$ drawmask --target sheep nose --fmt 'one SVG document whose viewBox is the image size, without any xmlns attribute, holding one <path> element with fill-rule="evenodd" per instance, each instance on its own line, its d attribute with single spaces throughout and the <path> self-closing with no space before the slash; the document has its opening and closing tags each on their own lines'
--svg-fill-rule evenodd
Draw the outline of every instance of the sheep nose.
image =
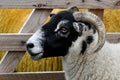
<svg viewBox="0 0 120 80">
<path fill-rule="evenodd" d="M 34 44 L 32 43 L 28 43 L 27 46 L 27 48 L 33 48 L 34 46 Z"/>
</svg>

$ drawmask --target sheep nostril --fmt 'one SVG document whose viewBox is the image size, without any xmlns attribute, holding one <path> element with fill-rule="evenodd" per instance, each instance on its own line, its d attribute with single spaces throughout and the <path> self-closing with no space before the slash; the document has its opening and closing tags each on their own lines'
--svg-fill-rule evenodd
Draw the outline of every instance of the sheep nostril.
<svg viewBox="0 0 120 80">
<path fill-rule="evenodd" d="M 34 46 L 34 44 L 32 43 L 28 43 L 27 46 L 27 48 L 33 48 Z"/>
</svg>

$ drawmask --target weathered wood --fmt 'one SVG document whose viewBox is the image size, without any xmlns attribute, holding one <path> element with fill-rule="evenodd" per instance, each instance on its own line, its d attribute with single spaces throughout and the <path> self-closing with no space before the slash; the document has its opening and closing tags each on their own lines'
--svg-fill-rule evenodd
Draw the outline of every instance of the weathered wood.
<svg viewBox="0 0 120 80">
<path fill-rule="evenodd" d="M 27 32 L 31 33 L 34 32 L 40 28 L 44 23 L 47 18 L 52 10 L 52 9 L 47 10 L 35 9 L 34 8 L 33 12 L 32 12 L 30 17 L 29 17 L 27 21 L 23 26 L 24 26 L 20 31 L 20 33 L 29 33 Z"/>
<path fill-rule="evenodd" d="M 104 9 L 89 9 L 89 11 L 95 14 L 101 18 L 103 20 Z"/>
<path fill-rule="evenodd" d="M 0 46 L 1 44 L 0 49 L 5 51 L 7 50 L 10 51 L 25 51 L 25 43 L 31 35 L 29 34 L 25 34 L 21 35 L 17 34 L 0 34 Z"/>
<path fill-rule="evenodd" d="M 13 52 L 11 51 L 3 57 L 0 64 L 0 73 L 7 72 L 12 72 L 16 69 L 13 68 L 15 68 L 17 64 L 15 63 L 18 63 L 20 61 L 24 54 L 22 54 L 26 51 L 20 51 L 22 52 L 18 51 L 14 52 L 13 50 Z M 1 79 L 0 78 L 0 80 L 1 80 Z"/>
<path fill-rule="evenodd" d="M 24 73 L 26 72 L 22 73 L 4 73 L 0 74 L 0 80 L 65 80 L 64 73 L 63 71 L 59 71 L 57 72 L 32 72 L 26 73 L 28 72 Z"/>
<path fill-rule="evenodd" d="M 0 34 L 0 45 L 3 45 L 1 46 L 0 46 L 0 50 L 4 50 L 7 51 L 5 50 L 14 51 L 25 51 L 26 47 L 25 49 L 25 42 L 27 41 L 30 36 L 32 36 L 31 32 L 30 34 L 28 33 L 23 33 L 21 34 Z M 120 42 L 120 33 L 107 33 L 107 34 L 106 38 L 109 42 L 114 43 Z"/>
<path fill-rule="evenodd" d="M 20 33 L 35 32 L 39 27 L 40 29 L 40 25 L 42 25 L 49 14 L 52 10 L 40 10 L 36 9 L 32 11 L 32 12 L 23 26 L 19 33 Z M 20 50 L 20 52 L 16 51 L 10 51 L 6 52 L 6 53 L 2 60 L 0 64 L 0 72 L 3 73 L 7 73 L 14 72 L 15 69 L 18 63 L 19 63 L 25 52 L 25 48 L 24 51 L 21 52 Z M 22 48 L 21 46 L 20 48 Z M 20 43 L 21 45 L 21 42 Z"/>
<path fill-rule="evenodd" d="M 83 0 L 85 1 L 81 0 L 51 0 L 53 1 L 47 0 L 0 0 L 0 8 L 42 8 L 40 9 L 45 8 L 43 9 L 47 8 L 45 9 L 61 8 L 66 8 L 70 6 L 77 5 L 75 6 L 79 6 L 79 8 L 86 8 L 91 9 L 89 8 L 96 9 L 111 8 L 120 8 L 120 0 Z"/>
<path fill-rule="evenodd" d="M 107 33 L 106 40 L 110 42 L 111 43 L 119 43 L 120 41 L 120 33 Z"/>
</svg>

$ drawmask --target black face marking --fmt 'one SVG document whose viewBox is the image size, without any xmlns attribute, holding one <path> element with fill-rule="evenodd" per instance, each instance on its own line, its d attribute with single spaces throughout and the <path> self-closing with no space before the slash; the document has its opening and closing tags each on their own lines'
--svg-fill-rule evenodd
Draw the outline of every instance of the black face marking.
<svg viewBox="0 0 120 80">
<path fill-rule="evenodd" d="M 94 39 L 93 40 L 93 36 L 89 36 L 86 38 L 86 42 L 89 44 L 91 44 L 92 43 Z"/>
<path fill-rule="evenodd" d="M 89 31 L 91 28 L 91 24 L 86 22 L 82 22 L 87 26 L 88 26 Z"/>
<path fill-rule="evenodd" d="M 38 49 L 38 50 L 39 52 L 37 54 L 34 52 L 38 52 L 36 51 L 33 50 L 33 52 L 28 50 L 28 51 L 33 58 L 34 58 L 34 56 L 38 55 L 38 57 L 34 59 L 38 59 L 48 57 L 60 56 L 64 56 L 67 55 L 69 49 L 74 41 L 80 37 L 81 39 L 85 39 L 87 40 L 83 40 L 81 44 L 80 43 L 81 49 L 81 54 L 84 54 L 87 48 L 87 45 L 91 44 L 93 42 L 93 38 L 91 34 L 91 36 L 89 36 L 89 32 L 91 33 L 92 29 L 94 34 L 96 31 L 96 30 L 93 25 L 90 24 L 86 22 L 78 22 L 74 20 L 73 13 L 72 11 L 63 11 L 61 12 L 57 13 L 59 14 L 53 14 L 49 16 L 51 16 L 51 20 L 43 26 L 40 30 L 40 31 L 45 34 L 44 35 L 40 35 L 40 37 L 37 37 L 34 42 L 38 41 L 38 45 L 37 45 L 35 50 L 37 50 L 37 49 L 37 48 L 41 48 L 42 49 Z M 30 48 L 33 48 L 34 46 L 30 44 L 29 43 Z M 85 36 L 86 37 L 82 38 L 81 37 L 81 36 Z M 43 38 L 42 40 L 38 38 Z M 76 23 L 76 26 L 73 24 Z M 37 35 L 40 33 L 35 34 Z"/>
<path fill-rule="evenodd" d="M 44 27 L 43 25 L 43 30 L 45 34 L 46 41 L 45 42 L 44 48 L 45 54 L 44 52 L 44 57 L 59 56 L 64 56 L 66 55 L 68 50 L 72 43 L 72 42 L 76 40 L 78 36 L 82 36 L 83 32 L 82 29 L 81 30 L 80 32 L 76 32 L 74 28 L 73 27 L 72 23 L 75 21 L 73 17 L 71 11 L 70 13 L 66 11 L 67 12 L 63 12 L 56 14 L 58 15 L 54 15 L 51 19 L 49 23 L 47 23 Z M 68 22 L 61 26 L 68 29 L 66 30 L 69 30 L 70 34 L 66 37 L 63 37 L 58 34 L 58 32 L 54 32 L 54 30 L 58 27 L 56 27 L 60 21 L 65 21 L 63 20 L 68 20 Z M 83 53 L 85 52 L 87 48 L 87 44 L 91 44 L 93 42 L 93 38 L 92 36 L 88 36 L 85 41 L 83 41 L 81 45 L 82 45 L 82 46 L 81 54 L 85 54 Z M 85 27 L 87 31 L 88 30 L 91 30 L 91 28 L 94 32 L 94 34 L 96 30 L 95 29 L 93 26 L 93 25 L 90 24 L 85 22 L 86 23 L 82 22 L 80 23 L 82 23 L 86 25 L 86 26 L 88 26 L 88 28 L 88 29 L 87 28 L 87 27 Z M 81 26 L 83 27 L 83 25 L 79 24 Z M 66 16 L 63 16 L 64 15 Z"/>
<path fill-rule="evenodd" d="M 83 53 L 85 52 L 87 48 L 87 44 L 84 40 L 82 43 L 82 47 L 81 54 L 85 54 Z"/>
<path fill-rule="evenodd" d="M 60 56 L 64 56 L 66 55 L 69 48 L 72 44 L 72 42 L 76 40 L 79 34 L 78 31 L 77 33 L 73 27 L 72 23 L 75 22 L 74 18 L 72 14 L 72 12 L 67 11 L 63 11 L 59 13 L 54 15 L 55 16 L 52 16 L 50 21 L 42 27 L 42 32 L 43 30 L 45 34 L 44 36 L 45 38 L 44 45 L 45 43 L 44 48 L 44 53 L 43 57 L 47 57 Z M 68 20 L 68 24 L 67 22 L 63 27 L 67 28 L 68 32 L 69 30 L 69 35 L 67 37 L 63 37 L 58 34 L 58 32 L 59 32 L 61 31 L 62 34 L 65 35 L 62 31 L 62 30 L 58 30 L 56 33 L 55 31 L 57 27 L 59 22 L 61 21 L 65 21 L 63 20 Z"/>
<path fill-rule="evenodd" d="M 71 24 L 72 26 L 71 22 L 70 22 L 67 20 L 62 20 L 62 21 L 58 23 L 57 28 L 55 30 L 56 34 L 58 35 L 57 38 L 58 36 L 63 37 L 67 38 L 69 36 L 70 32 L 70 27 L 72 27 Z"/>
<path fill-rule="evenodd" d="M 82 22 L 86 25 L 87 25 L 89 30 L 92 29 L 93 30 L 93 34 L 97 33 L 96 32 L 96 30 L 95 26 L 89 23 L 85 22 Z"/>
<path fill-rule="evenodd" d="M 51 12 L 50 17 L 52 17 L 56 14 L 52 13 Z"/>
</svg>

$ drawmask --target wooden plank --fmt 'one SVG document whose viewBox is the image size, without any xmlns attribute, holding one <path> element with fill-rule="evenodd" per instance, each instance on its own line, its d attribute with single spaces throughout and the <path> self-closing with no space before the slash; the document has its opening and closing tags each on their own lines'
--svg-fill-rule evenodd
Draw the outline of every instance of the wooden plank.
<svg viewBox="0 0 120 80">
<path fill-rule="evenodd" d="M 65 80 L 64 73 L 63 71 L 59 71 L 57 72 L 32 72 L 26 73 L 28 72 L 24 73 L 26 72 L 22 73 L 4 73 L 0 74 L 0 80 Z"/>
<path fill-rule="evenodd" d="M 5 51 L 7 50 L 10 51 L 25 51 L 25 43 L 31 35 L 29 34 L 25 34 L 21 35 L 17 34 L 0 34 L 0 38 L 1 36 L 0 41 L 0 46 L 1 44 L 0 49 Z"/>
<path fill-rule="evenodd" d="M 35 9 L 34 9 L 32 13 L 31 14 L 31 15 L 28 19 L 26 23 L 25 21 L 25 25 L 24 23 L 23 28 L 22 27 L 19 33 L 29 33 L 27 32 L 31 33 L 35 32 L 37 30 L 42 26 L 49 15 L 52 10 L 52 9 L 47 10 Z"/>
<path fill-rule="evenodd" d="M 120 33 L 107 33 L 106 38 L 106 40 L 110 42 L 111 43 L 120 43 Z"/>
<path fill-rule="evenodd" d="M 101 18 L 103 20 L 104 9 L 89 9 L 89 11 L 95 14 Z"/>
<path fill-rule="evenodd" d="M 79 8 L 83 8 L 94 9 L 99 9 L 110 8 L 114 9 L 112 8 L 120 8 L 120 0 L 51 0 L 53 1 L 47 0 L 0 0 L 0 8 L 39 8 L 43 9 L 44 8 L 48 9 L 59 8 L 66 8 L 70 6 L 77 5 L 75 6 L 79 6 Z"/>
<path fill-rule="evenodd" d="M 4 50 L 15 51 L 25 51 L 26 48 L 24 47 L 26 46 L 25 43 L 28 39 L 31 35 L 32 36 L 31 32 L 30 34 L 28 33 L 23 33 L 19 34 L 0 34 L 0 45 L 3 45 L 1 46 L 0 46 L 0 50 Z M 112 43 L 115 43 L 120 42 L 120 33 L 107 33 L 106 40 L 107 40 Z"/>
<path fill-rule="evenodd" d="M 19 33 L 34 32 L 39 28 L 40 28 L 40 27 L 44 22 L 47 17 L 52 10 L 40 10 L 36 9 L 32 11 L 32 12 L 23 26 Z M 25 53 L 25 50 L 20 52 L 16 51 L 10 51 L 6 52 L 6 53 L 2 60 L 0 64 L 0 72 L 3 73 L 7 73 L 14 72 L 15 69 L 17 65 L 18 64 Z"/>
<path fill-rule="evenodd" d="M 16 69 L 14 69 L 16 65 L 16 63 L 18 63 L 21 59 L 23 57 L 23 53 L 26 51 L 17 52 L 19 51 L 13 52 L 15 51 L 10 51 L 9 54 L 5 54 L 5 55 L 2 59 L 0 65 L 0 73 L 5 72 L 12 72 Z M 1 80 L 1 79 L 0 78 L 0 80 Z"/>
</svg>

